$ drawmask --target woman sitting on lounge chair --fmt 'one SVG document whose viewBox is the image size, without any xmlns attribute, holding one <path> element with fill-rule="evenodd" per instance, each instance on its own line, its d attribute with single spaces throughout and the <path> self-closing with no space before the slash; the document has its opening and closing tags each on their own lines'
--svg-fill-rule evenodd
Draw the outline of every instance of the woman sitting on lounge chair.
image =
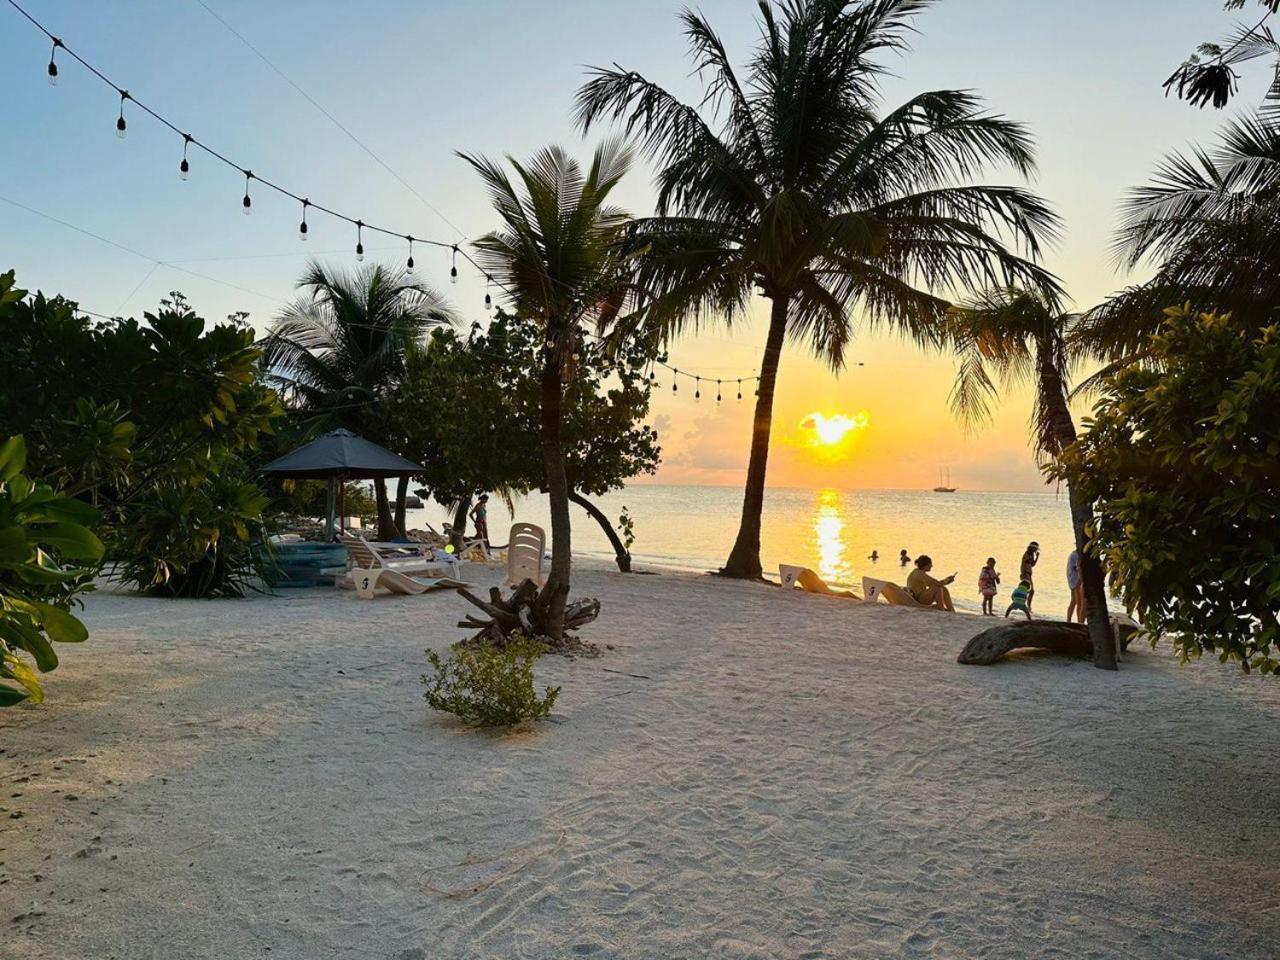
<svg viewBox="0 0 1280 960">
<path fill-rule="evenodd" d="M 907 578 L 906 590 L 919 604 L 947 611 L 955 611 L 947 585 L 954 581 L 954 575 L 941 580 L 933 578 L 929 573 L 932 568 L 932 559 L 926 555 L 921 555 L 915 559 L 915 568 Z"/>
</svg>

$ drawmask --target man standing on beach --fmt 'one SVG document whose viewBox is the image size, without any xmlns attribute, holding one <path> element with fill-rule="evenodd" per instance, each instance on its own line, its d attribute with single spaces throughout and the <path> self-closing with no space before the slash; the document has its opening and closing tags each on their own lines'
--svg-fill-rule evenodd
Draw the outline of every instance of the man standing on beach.
<svg viewBox="0 0 1280 960">
<path fill-rule="evenodd" d="M 1033 572 L 1039 558 L 1040 548 L 1038 542 L 1033 540 L 1029 544 L 1021 558 L 1020 569 L 1020 581 L 1025 581 L 1029 587 L 1026 600 L 1027 611 L 1029 616 L 1034 595 L 1034 587 Z"/>
</svg>

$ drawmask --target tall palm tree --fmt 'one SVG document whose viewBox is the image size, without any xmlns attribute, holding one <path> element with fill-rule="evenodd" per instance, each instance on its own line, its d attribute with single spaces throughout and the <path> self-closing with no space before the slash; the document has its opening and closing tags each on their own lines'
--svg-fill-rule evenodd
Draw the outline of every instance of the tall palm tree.
<svg viewBox="0 0 1280 960">
<path fill-rule="evenodd" d="M 989 164 L 1008 165 L 1025 177 L 1033 168 L 1032 140 L 1022 126 L 984 111 L 980 100 L 968 91 L 940 90 L 920 94 L 881 114 L 879 54 L 904 51 L 911 18 L 930 5 L 926 0 L 760 0 L 760 37 L 740 80 L 719 37 L 701 16 L 687 10 L 681 18 L 706 95 L 692 107 L 637 72 L 597 68 L 578 93 L 577 118 L 584 133 L 599 121 L 616 121 L 638 136 L 657 167 L 657 216 L 634 224 L 633 239 L 645 254 L 637 277 L 652 328 L 667 336 L 711 318 L 733 327 L 745 316 L 757 291 L 771 302 L 740 527 L 723 574 L 743 578 L 760 578 L 760 530 L 776 377 L 785 340 L 801 340 L 836 371 L 843 369 L 856 309 L 871 325 L 886 325 L 924 344 L 934 345 L 953 290 L 999 284 L 1052 287 L 1053 280 L 1034 263 L 1043 239 L 1055 233 L 1057 218 L 1040 198 L 1017 186 L 984 186 L 971 182 Z"/>
<path fill-rule="evenodd" d="M 268 378 L 289 404 L 302 412 L 316 429 L 346 428 L 378 442 L 391 442 L 391 427 L 383 415 L 382 403 L 397 387 L 403 374 L 405 354 L 430 326 L 454 322 L 454 315 L 441 296 L 426 286 L 413 281 L 403 270 L 370 263 L 350 273 L 311 261 L 297 285 L 305 294 L 283 310 L 262 345 Z M 396 516 L 392 517 L 384 479 L 375 481 L 380 540 L 395 539 L 403 523 L 407 478 L 397 489 Z"/>
<path fill-rule="evenodd" d="M 1189 302 L 1198 309 L 1231 314 L 1236 322 L 1265 327 L 1280 318 L 1280 108 L 1272 107 L 1227 123 L 1216 150 L 1196 149 L 1190 156 L 1176 154 L 1163 161 L 1151 183 L 1130 192 L 1115 245 L 1120 265 L 1131 269 L 1150 262 L 1157 268 L 1151 280 L 1124 291 L 1087 313 L 1081 331 L 1113 359 L 1138 353 L 1163 319 L 1163 309 Z"/>
<path fill-rule="evenodd" d="M 501 166 L 483 157 L 461 154 L 484 181 L 502 225 L 473 243 L 480 265 L 505 293 L 513 312 L 538 319 L 546 336 L 540 391 L 540 437 L 545 481 L 549 496 L 552 528 L 552 562 L 547 582 L 539 598 L 539 616 L 549 638 L 558 642 L 562 638 L 564 613 L 570 585 L 571 538 L 568 485 L 561 433 L 563 383 L 572 378 L 585 327 L 607 328 L 627 299 L 626 261 L 620 240 L 629 218 L 607 201 L 631 163 L 631 152 L 619 141 L 610 139 L 597 148 L 587 172 L 559 146 L 540 149 L 527 164 L 508 157 L 515 180 Z"/>
<path fill-rule="evenodd" d="M 990 404 L 998 395 L 991 373 L 1007 384 L 1032 382 L 1034 389 L 1032 424 L 1036 455 L 1041 464 L 1055 460 L 1076 441 L 1077 432 L 1069 406 L 1069 378 L 1075 357 L 1072 334 L 1080 317 L 1061 311 L 1056 296 L 1012 288 L 1001 288 L 985 292 L 949 312 L 946 339 L 958 351 L 959 367 L 951 398 L 953 411 L 965 422 L 982 423 L 990 418 Z M 1074 534 L 1088 606 L 1089 633 L 1093 643 L 1095 666 L 1115 670 L 1116 662 L 1108 615 L 1106 589 L 1101 564 L 1086 548 L 1093 516 L 1090 501 L 1067 488 Z"/>
</svg>

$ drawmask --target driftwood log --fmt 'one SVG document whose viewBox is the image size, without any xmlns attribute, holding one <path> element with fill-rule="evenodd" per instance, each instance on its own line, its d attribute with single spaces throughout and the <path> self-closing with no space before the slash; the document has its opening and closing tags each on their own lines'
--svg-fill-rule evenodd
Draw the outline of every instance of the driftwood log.
<svg viewBox="0 0 1280 960">
<path fill-rule="evenodd" d="M 487 619 L 471 614 L 458 622 L 458 626 L 479 631 L 469 639 L 473 643 L 486 643 L 501 647 L 506 645 L 515 633 L 531 639 L 547 641 L 545 617 L 546 595 L 541 595 L 538 587 L 531 579 L 525 579 L 505 599 L 497 586 L 490 589 L 488 602 L 460 587 L 457 592 L 487 615 Z M 595 620 L 600 612 L 600 600 L 584 598 L 568 604 L 565 611 L 564 633 L 575 630 Z"/>
<path fill-rule="evenodd" d="M 958 655 L 957 663 L 969 665 L 990 665 L 1012 650 L 1027 648 L 1041 649 L 1070 656 L 1092 658 L 1093 646 L 1086 626 L 1082 624 L 1039 620 L 1033 621 L 1011 621 L 998 624 L 973 637 Z M 1121 650 L 1125 650 L 1136 631 L 1132 626 L 1123 624 L 1113 627 L 1119 639 Z"/>
</svg>

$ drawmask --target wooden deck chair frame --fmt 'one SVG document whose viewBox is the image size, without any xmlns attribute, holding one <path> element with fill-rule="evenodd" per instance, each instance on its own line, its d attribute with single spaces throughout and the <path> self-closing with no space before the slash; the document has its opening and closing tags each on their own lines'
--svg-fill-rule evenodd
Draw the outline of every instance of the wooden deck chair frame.
<svg viewBox="0 0 1280 960">
<path fill-rule="evenodd" d="M 543 564 L 546 545 L 546 534 L 544 529 L 534 524 L 518 522 L 513 524 L 510 529 L 507 553 L 507 572 L 505 585 L 515 586 L 527 579 L 532 580 L 540 589 L 544 584 Z"/>
</svg>

